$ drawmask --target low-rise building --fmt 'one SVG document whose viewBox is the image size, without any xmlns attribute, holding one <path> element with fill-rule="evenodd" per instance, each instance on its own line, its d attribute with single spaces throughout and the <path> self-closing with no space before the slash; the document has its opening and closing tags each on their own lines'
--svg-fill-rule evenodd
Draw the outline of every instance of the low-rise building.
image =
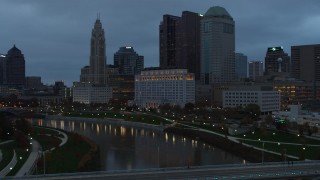
<svg viewBox="0 0 320 180">
<path fill-rule="evenodd" d="M 310 127 L 314 127 L 320 128 L 320 113 L 318 112 L 313 112 L 305 110 L 301 110 L 301 105 L 290 105 L 290 110 L 288 111 L 281 111 L 273 112 L 272 114 L 274 118 L 278 118 L 286 120 L 288 120 L 291 122 L 298 122 L 296 123 L 302 125 L 307 123 Z"/>
<path fill-rule="evenodd" d="M 102 84 L 97 84 L 81 82 L 74 82 L 73 87 L 73 102 L 77 102 L 86 104 L 101 103 L 108 103 L 109 101 L 112 97 L 112 88 L 106 85 Z"/>
<path fill-rule="evenodd" d="M 193 73 L 188 73 L 186 69 L 153 69 L 141 71 L 141 74 L 135 76 L 135 103 L 139 106 L 144 108 L 157 107 L 162 104 L 168 103 L 172 105 L 178 105 L 182 107 L 187 103 L 195 103 L 195 79 Z"/>
<path fill-rule="evenodd" d="M 275 111 L 279 111 L 280 109 L 280 93 L 276 91 L 240 91 L 234 90 L 232 91 L 223 91 L 223 108 L 229 107 L 233 108 L 241 106 L 241 107 L 245 107 L 249 104 L 255 104 L 259 105 L 261 113 L 269 113 Z"/>
</svg>

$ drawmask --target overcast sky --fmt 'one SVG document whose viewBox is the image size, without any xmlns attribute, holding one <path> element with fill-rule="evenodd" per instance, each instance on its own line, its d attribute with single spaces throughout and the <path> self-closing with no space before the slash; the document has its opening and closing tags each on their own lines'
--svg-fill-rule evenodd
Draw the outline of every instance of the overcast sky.
<svg viewBox="0 0 320 180">
<path fill-rule="evenodd" d="M 89 47 L 91 33 L 98 11 L 106 35 L 107 63 L 113 65 L 113 54 L 122 46 L 133 46 L 136 52 L 145 57 L 145 67 L 159 66 L 159 36 L 158 27 L 163 15 L 168 14 L 181 16 L 182 11 L 186 10 L 204 14 L 212 6 L 223 6 L 233 17 L 236 24 L 236 51 L 243 53 L 248 56 L 248 60 L 263 60 L 268 46 L 283 46 L 286 52 L 290 54 L 290 45 L 320 44 L 320 0 L 209 0 L 77 0 L 0 0 L 0 53 L 5 53 L 15 44 L 23 52 L 26 62 L 26 76 L 41 76 L 44 84 L 52 84 L 56 80 L 64 80 L 68 86 L 74 81 L 79 81 L 80 69 L 84 66 L 89 64 Z"/>
</svg>

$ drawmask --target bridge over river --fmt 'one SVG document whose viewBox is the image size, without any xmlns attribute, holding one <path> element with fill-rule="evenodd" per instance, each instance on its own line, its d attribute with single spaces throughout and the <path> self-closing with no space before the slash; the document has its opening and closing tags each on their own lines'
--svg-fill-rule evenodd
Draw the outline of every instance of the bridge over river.
<svg viewBox="0 0 320 180">
<path fill-rule="evenodd" d="M 263 164 L 259 163 L 251 164 L 237 164 L 223 165 L 207 166 L 187 167 L 165 168 L 118 171 L 105 171 L 81 173 L 57 174 L 30 176 L 19 177 L 19 179 L 91 179 L 98 179 L 119 180 L 124 179 L 129 180 L 146 179 L 151 180 L 174 179 L 195 179 L 199 180 L 201 179 L 205 180 L 222 179 L 294 179 L 299 177 L 303 177 L 309 179 L 320 179 L 320 161 L 295 161 L 294 163 L 288 162 L 265 163 Z"/>
</svg>

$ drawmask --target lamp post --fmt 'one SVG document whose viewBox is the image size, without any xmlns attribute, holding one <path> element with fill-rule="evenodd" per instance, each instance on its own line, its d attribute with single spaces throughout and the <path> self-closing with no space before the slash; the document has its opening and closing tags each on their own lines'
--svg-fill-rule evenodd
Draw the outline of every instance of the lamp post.
<svg viewBox="0 0 320 180">
<path fill-rule="evenodd" d="M 262 164 L 264 164 L 264 141 L 262 144 L 262 149 L 263 147 L 262 152 Z"/>
<path fill-rule="evenodd" d="M 45 174 L 46 170 L 45 163 L 45 152 L 40 150 L 39 152 L 42 156 L 44 164 L 43 167 L 44 165 L 44 170 L 43 174 Z"/>
</svg>

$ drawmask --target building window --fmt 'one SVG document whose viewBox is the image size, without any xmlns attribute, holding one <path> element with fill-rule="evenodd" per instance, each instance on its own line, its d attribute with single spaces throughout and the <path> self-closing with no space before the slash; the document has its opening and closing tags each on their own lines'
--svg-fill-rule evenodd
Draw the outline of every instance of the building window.
<svg viewBox="0 0 320 180">
<path fill-rule="evenodd" d="M 205 33 L 209 32 L 209 22 L 204 22 L 204 31 Z"/>
</svg>

